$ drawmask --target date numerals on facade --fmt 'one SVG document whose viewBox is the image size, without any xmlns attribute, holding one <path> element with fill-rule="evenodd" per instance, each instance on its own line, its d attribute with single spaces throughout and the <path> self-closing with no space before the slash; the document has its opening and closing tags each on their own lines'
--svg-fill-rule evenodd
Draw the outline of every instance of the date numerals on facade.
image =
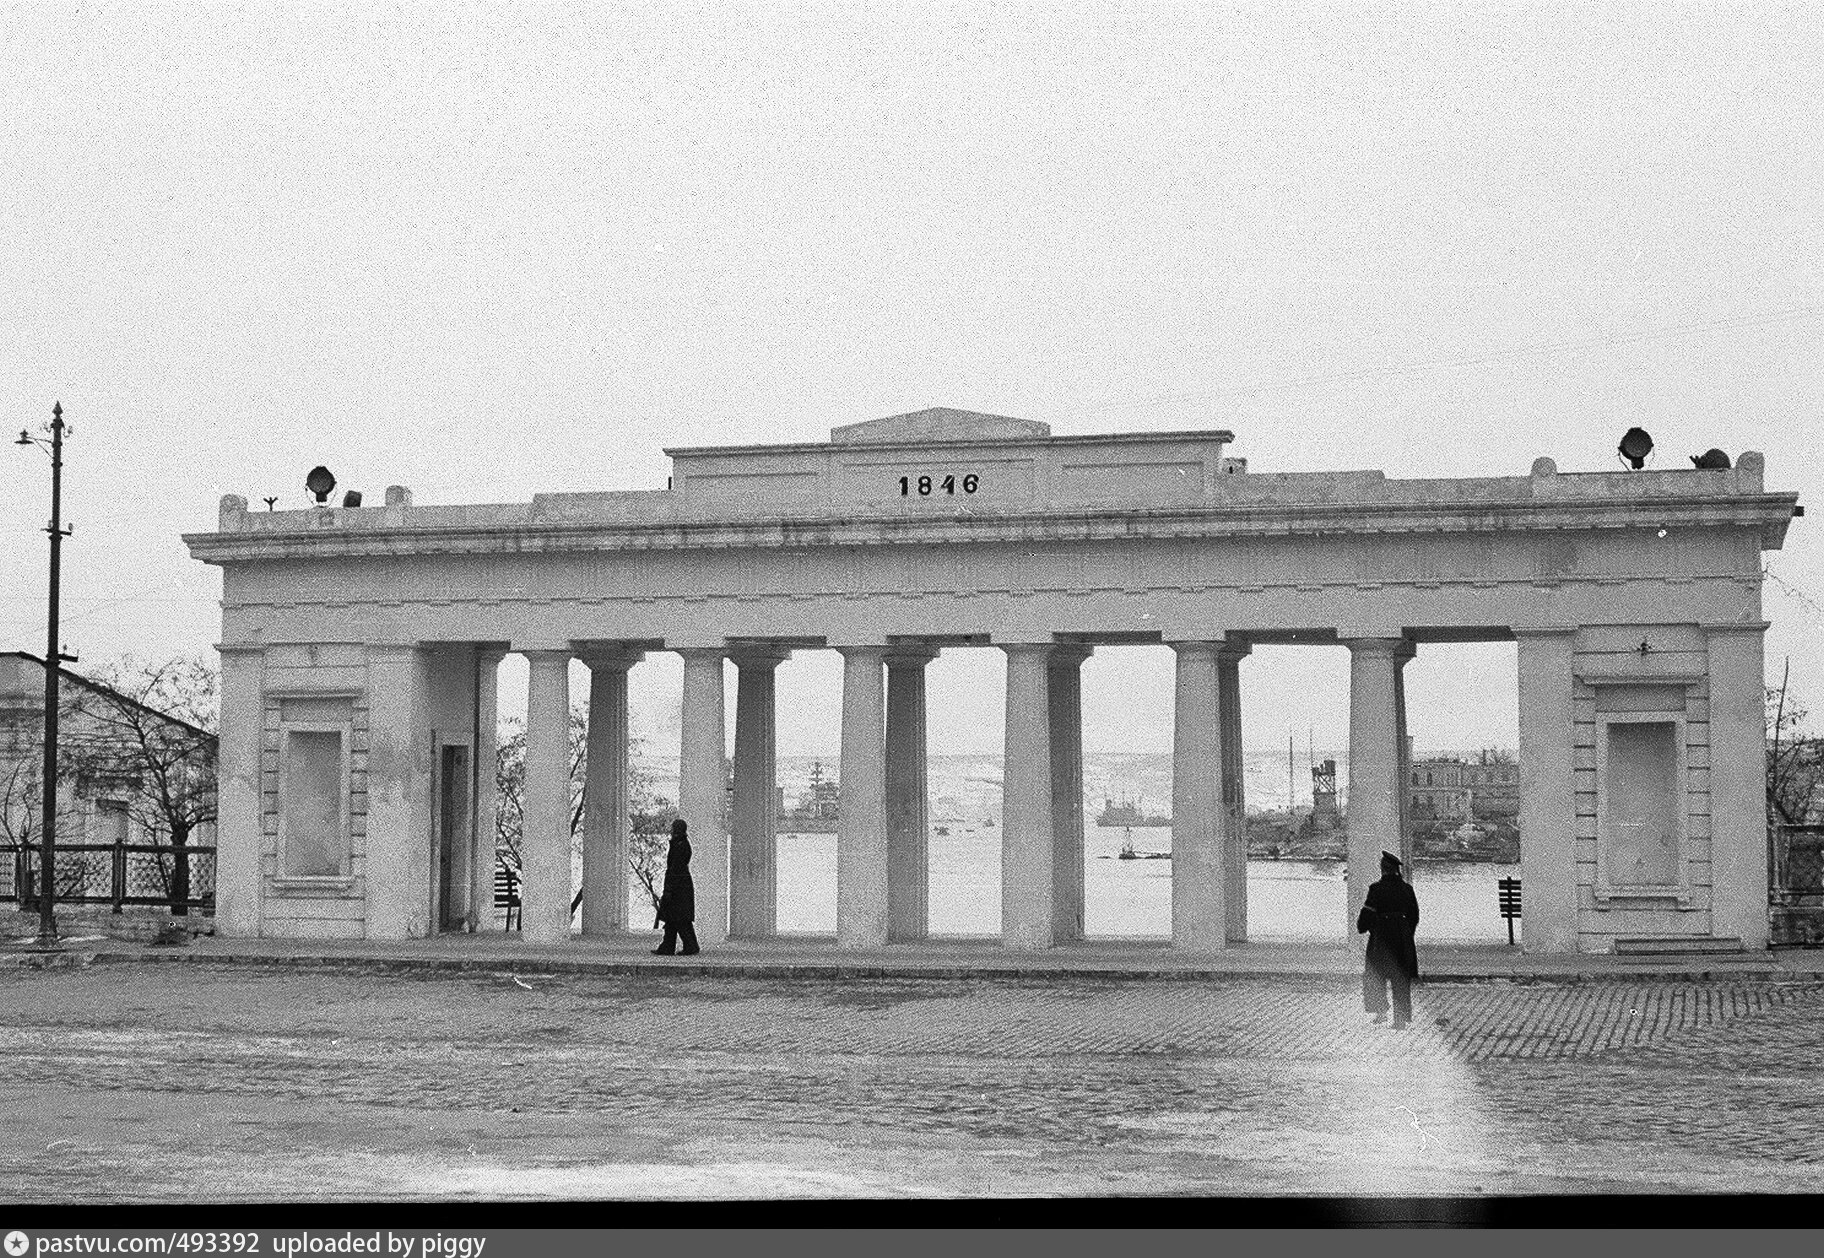
<svg viewBox="0 0 1824 1258">
<path fill-rule="evenodd" d="M 940 478 L 929 475 L 915 477 L 903 476 L 898 479 L 901 497 L 917 496 L 927 497 L 937 494 L 954 495 L 958 493 L 975 494 L 979 487 L 979 477 L 975 474 L 969 474 L 959 477 L 948 473 Z"/>
</svg>

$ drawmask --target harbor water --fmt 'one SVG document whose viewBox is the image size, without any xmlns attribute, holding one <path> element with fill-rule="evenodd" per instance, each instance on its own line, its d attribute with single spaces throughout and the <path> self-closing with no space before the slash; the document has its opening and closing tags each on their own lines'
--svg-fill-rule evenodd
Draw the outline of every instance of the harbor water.
<svg viewBox="0 0 1824 1258">
<path fill-rule="evenodd" d="M 1143 857 L 1170 854 L 1170 828 L 1089 827 L 1085 839 L 1085 932 L 1091 937 L 1164 940 L 1170 937 L 1171 860 Z M 1332 943 L 1340 937 L 1348 915 L 1343 865 L 1337 862 L 1252 860 L 1248 872 L 1248 918 L 1250 939 Z M 934 936 L 989 937 L 1000 933 L 1001 873 L 999 828 L 951 826 L 949 835 L 932 834 L 929 841 L 929 922 Z M 1421 902 L 1420 942 L 1506 943 L 1507 929 L 1497 910 L 1497 879 L 1519 875 L 1518 865 L 1479 863 L 1421 863 L 1410 877 Z M 836 836 L 832 834 L 783 834 L 778 837 L 777 876 L 778 899 L 777 928 L 782 933 L 834 934 L 836 921 Z M 1118 859 L 1129 834 L 1138 859 Z"/>
</svg>

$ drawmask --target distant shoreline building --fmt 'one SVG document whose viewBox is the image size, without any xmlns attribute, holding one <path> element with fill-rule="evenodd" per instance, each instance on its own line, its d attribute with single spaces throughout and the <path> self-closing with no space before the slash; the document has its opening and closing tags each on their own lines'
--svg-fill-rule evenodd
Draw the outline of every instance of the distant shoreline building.
<svg viewBox="0 0 1824 1258">
<path fill-rule="evenodd" d="M 1411 814 L 1414 820 L 1515 822 L 1520 810 L 1520 768 L 1516 754 L 1498 749 L 1483 749 L 1473 758 L 1444 755 L 1411 760 L 1410 781 Z"/>
</svg>

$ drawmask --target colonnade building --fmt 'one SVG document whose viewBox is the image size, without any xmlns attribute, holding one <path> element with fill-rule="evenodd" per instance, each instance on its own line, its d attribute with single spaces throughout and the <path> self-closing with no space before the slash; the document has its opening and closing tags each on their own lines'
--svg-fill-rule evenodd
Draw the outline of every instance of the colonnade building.
<svg viewBox="0 0 1824 1258">
<path fill-rule="evenodd" d="M 925 667 L 944 647 L 992 646 L 1007 667 L 1001 933 L 1008 949 L 1041 949 L 1082 937 L 1084 887 L 1080 665 L 1101 644 L 1165 644 L 1175 652 L 1172 940 L 1182 950 L 1217 950 L 1247 938 L 1240 718 L 1245 661 L 1254 644 L 1329 644 L 1349 651 L 1348 906 L 1352 917 L 1385 849 L 1407 854 L 1404 664 L 1431 643 L 1517 641 L 1524 948 L 1536 952 L 1605 951 L 1618 936 L 1767 938 L 1760 553 L 1781 545 L 1797 496 L 1763 491 L 1759 453 L 1726 468 L 1564 473 L 1543 457 L 1523 476 L 1395 481 L 1378 472 L 1262 473 L 1224 455 L 1227 431 L 1054 436 L 1043 423 L 936 408 L 833 430 L 829 443 L 675 449 L 666 490 L 537 495 L 528 505 L 419 506 L 398 486 L 377 506 L 259 512 L 224 496 L 217 531 L 185 536 L 193 556 L 224 570 L 216 928 L 231 936 L 396 939 L 485 927 L 492 904 L 497 663 L 510 651 L 528 659 L 522 937 L 550 944 L 573 934 L 567 736 L 572 660 L 590 670 L 581 924 L 585 936 L 627 931 L 627 669 L 653 651 L 683 656 L 680 812 L 691 823 L 700 937 L 765 938 L 775 928 L 775 667 L 795 649 L 834 648 L 843 656 L 837 946 L 869 948 L 927 937 Z M 724 676 L 737 669 L 732 807 L 727 802 Z"/>
</svg>

